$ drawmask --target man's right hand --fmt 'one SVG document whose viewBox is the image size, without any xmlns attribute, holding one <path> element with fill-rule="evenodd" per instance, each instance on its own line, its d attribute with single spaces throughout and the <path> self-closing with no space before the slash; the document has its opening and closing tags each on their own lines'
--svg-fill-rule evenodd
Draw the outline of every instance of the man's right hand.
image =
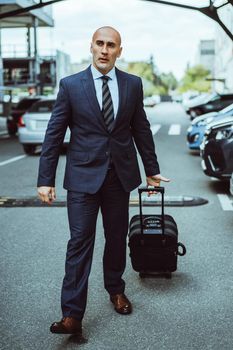
<svg viewBox="0 0 233 350">
<path fill-rule="evenodd" d="M 56 199 L 55 187 L 41 186 L 39 187 L 38 188 L 38 195 L 42 202 L 44 202 L 50 204 Z"/>
</svg>

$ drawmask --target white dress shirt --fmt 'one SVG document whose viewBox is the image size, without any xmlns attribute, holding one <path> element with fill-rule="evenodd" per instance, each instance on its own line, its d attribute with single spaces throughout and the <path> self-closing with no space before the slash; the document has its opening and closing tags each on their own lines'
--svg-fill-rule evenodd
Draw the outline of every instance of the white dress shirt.
<svg viewBox="0 0 233 350">
<path fill-rule="evenodd" d="M 119 103 L 119 93 L 117 79 L 115 70 L 115 66 L 105 75 L 110 78 L 108 81 L 108 85 L 113 103 L 114 117 L 115 118 L 117 114 Z M 92 64 L 91 66 L 91 70 L 94 82 L 96 93 L 97 98 L 101 111 L 102 109 L 102 86 L 103 82 L 101 78 L 104 75 L 96 69 Z"/>
</svg>

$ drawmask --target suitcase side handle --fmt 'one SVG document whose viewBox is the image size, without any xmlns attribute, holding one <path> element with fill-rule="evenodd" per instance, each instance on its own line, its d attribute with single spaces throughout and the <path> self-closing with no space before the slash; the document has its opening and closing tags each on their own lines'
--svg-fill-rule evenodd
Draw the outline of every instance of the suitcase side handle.
<svg viewBox="0 0 233 350">
<path fill-rule="evenodd" d="M 186 248 L 183 243 L 178 242 L 177 247 L 177 255 L 182 256 L 184 256 L 186 253 Z M 183 248 L 182 249 L 182 251 L 179 250 L 179 247 Z"/>
<path fill-rule="evenodd" d="M 143 216 L 142 209 L 142 200 L 141 196 L 143 192 L 150 192 L 154 190 L 157 192 L 160 192 L 162 196 L 161 206 L 162 222 L 162 233 L 165 237 L 164 226 L 164 194 L 165 190 L 164 187 L 157 186 L 152 188 L 149 188 L 145 186 L 140 186 L 138 189 L 139 197 L 139 201 L 140 221 L 141 231 L 141 235 L 143 235 L 143 221 L 142 214 Z"/>
</svg>

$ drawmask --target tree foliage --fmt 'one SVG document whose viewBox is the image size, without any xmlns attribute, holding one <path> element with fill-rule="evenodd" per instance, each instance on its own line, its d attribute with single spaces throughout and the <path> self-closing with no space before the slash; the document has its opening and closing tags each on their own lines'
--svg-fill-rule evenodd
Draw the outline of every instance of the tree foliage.
<svg viewBox="0 0 233 350">
<path fill-rule="evenodd" d="M 159 74 L 160 73 L 155 72 L 154 64 L 151 62 L 130 62 L 128 65 L 127 71 L 132 74 L 139 76 L 143 79 L 144 93 L 145 96 L 150 96 L 154 94 L 168 94 L 170 90 L 175 90 L 178 84 L 176 79 L 172 72 Z"/>
<path fill-rule="evenodd" d="M 179 90 L 181 93 L 189 90 L 193 90 L 201 92 L 209 92 L 211 88 L 211 82 L 206 80 L 206 78 L 210 78 L 210 71 L 205 68 L 204 66 L 200 65 L 196 65 L 194 66 L 186 69 L 184 76 L 181 81 L 179 88 Z"/>
<path fill-rule="evenodd" d="M 155 79 L 155 75 L 154 74 L 152 65 L 146 62 L 131 62 L 128 64 L 128 68 L 127 70 L 128 72 L 139 76 L 153 83 L 154 83 Z"/>
</svg>

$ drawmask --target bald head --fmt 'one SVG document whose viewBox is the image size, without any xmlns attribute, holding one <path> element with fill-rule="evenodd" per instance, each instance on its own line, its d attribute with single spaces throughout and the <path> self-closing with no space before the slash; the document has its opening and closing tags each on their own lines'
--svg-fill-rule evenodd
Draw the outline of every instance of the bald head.
<svg viewBox="0 0 233 350">
<path fill-rule="evenodd" d="M 109 26 L 103 26 L 105 27 L 98 28 L 93 35 L 90 50 L 92 54 L 93 58 L 93 66 L 103 74 L 106 74 L 114 67 L 116 59 L 120 57 L 122 49 L 121 46 L 121 37 L 119 32 L 115 29 Z"/>
<path fill-rule="evenodd" d="M 119 32 L 114 28 L 110 26 L 105 26 L 98 28 L 94 33 L 92 37 L 92 42 L 94 41 L 96 36 L 100 33 L 103 32 L 101 33 L 106 33 L 113 34 L 117 41 L 120 47 L 121 45 L 121 36 Z"/>
</svg>

